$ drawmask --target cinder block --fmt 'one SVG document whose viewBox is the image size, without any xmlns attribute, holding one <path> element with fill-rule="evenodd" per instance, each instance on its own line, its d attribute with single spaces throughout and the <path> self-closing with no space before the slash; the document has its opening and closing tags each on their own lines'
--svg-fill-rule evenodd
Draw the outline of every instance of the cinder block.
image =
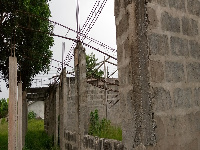
<svg viewBox="0 0 200 150">
<path fill-rule="evenodd" d="M 184 67 L 182 63 L 174 62 L 166 62 L 165 65 L 166 81 L 169 82 L 173 82 L 175 83 L 180 82 L 185 80 L 184 69 Z"/>
<path fill-rule="evenodd" d="M 179 33 L 180 31 L 180 21 L 178 17 L 174 17 L 167 12 L 163 12 L 161 15 L 161 26 L 163 30 L 168 31 Z"/>
<path fill-rule="evenodd" d="M 105 140 L 103 144 L 103 149 L 106 150 L 112 150 L 112 148 L 111 141 L 107 140 Z"/>
<path fill-rule="evenodd" d="M 196 59 L 200 59 L 200 44 L 196 41 L 191 40 L 190 42 L 189 40 L 189 49 L 191 57 L 195 58 Z"/>
<path fill-rule="evenodd" d="M 179 56 L 187 56 L 189 55 L 188 46 L 188 41 L 186 39 L 182 39 L 177 37 L 173 37 L 173 35 L 170 39 L 171 51 L 172 55 Z"/>
<path fill-rule="evenodd" d="M 200 1 L 198 0 L 187 0 L 187 8 L 189 13 L 193 15 L 200 16 Z"/>
<path fill-rule="evenodd" d="M 153 88 L 153 98 L 155 110 L 159 111 L 163 111 L 171 109 L 172 105 L 172 101 L 171 97 L 170 92 L 162 87 L 157 87 Z"/>
<path fill-rule="evenodd" d="M 195 63 L 191 63 L 187 65 L 187 74 L 188 82 L 200 82 L 200 63 L 199 63 L 193 62 Z"/>
<path fill-rule="evenodd" d="M 155 55 L 167 55 L 169 54 L 169 50 L 168 37 L 165 35 L 161 35 L 154 33 L 153 33 L 149 35 L 148 38 L 149 46 L 150 50 L 150 54 Z"/>
<path fill-rule="evenodd" d="M 159 3 L 162 7 L 166 7 L 168 3 L 168 1 L 166 0 L 157 0 L 158 5 Z M 155 1 L 156 1 L 156 0 L 152 0 Z"/>
<path fill-rule="evenodd" d="M 178 10 L 184 11 L 184 13 L 186 9 L 185 8 L 185 0 L 169 0 L 169 6 L 170 8 L 174 8 Z"/>
<path fill-rule="evenodd" d="M 174 97 L 174 101 L 175 107 L 184 108 L 190 108 L 191 106 L 191 102 L 193 98 L 192 97 L 192 90 L 189 88 L 186 89 L 176 88 L 173 93 Z"/>
<path fill-rule="evenodd" d="M 194 102 L 195 106 L 200 106 L 200 86 L 199 88 L 195 88 L 194 91 Z"/>
<path fill-rule="evenodd" d="M 157 27 L 158 25 L 158 20 L 156 12 L 153 8 L 149 7 L 147 7 L 147 10 L 149 22 L 149 27 L 152 28 L 152 29 Z"/>
<path fill-rule="evenodd" d="M 184 17 L 182 19 L 182 27 L 183 33 L 184 35 L 193 36 L 198 35 L 198 22 L 195 20 Z"/>
<path fill-rule="evenodd" d="M 164 77 L 163 65 L 162 62 L 158 61 L 155 61 L 151 60 L 150 63 L 150 70 L 151 80 L 152 82 L 156 82 L 159 83 L 163 81 Z"/>
</svg>

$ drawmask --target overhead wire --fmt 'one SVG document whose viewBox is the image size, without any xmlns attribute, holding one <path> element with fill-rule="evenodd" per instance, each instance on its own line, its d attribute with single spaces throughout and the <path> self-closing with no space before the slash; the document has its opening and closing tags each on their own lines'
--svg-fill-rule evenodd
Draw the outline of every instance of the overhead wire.
<svg viewBox="0 0 200 150">
<path fill-rule="evenodd" d="M 56 25 L 58 25 L 64 28 L 68 29 L 67 35 L 69 31 L 70 31 L 80 34 L 80 36 L 82 36 L 95 43 L 95 44 L 99 44 L 98 45 L 110 50 L 113 52 L 116 52 L 117 50 L 111 47 L 106 44 L 86 35 L 80 32 L 78 32 L 68 27 L 57 22 L 51 20 L 47 18 L 41 17 L 37 15 L 33 14 L 29 12 L 17 10 L 17 12 L 24 13 L 22 14 L 27 14 L 34 17 L 40 18 L 42 20 L 46 20 Z M 71 39 L 66 37 L 66 35 L 65 35 L 66 38 L 64 39 L 67 39 L 73 41 L 75 43 L 78 41 L 75 39 Z M 58 37 L 65 38 L 63 37 L 65 36 L 56 35 L 57 34 L 52 34 L 52 36 L 56 36 Z M 85 23 L 84 26 L 85 28 L 86 26 L 85 24 L 87 24 L 88 21 L 87 20 L 89 20 L 92 18 L 88 17 Z M 73 49 L 74 48 L 69 49 L 72 51 Z M 66 65 L 70 63 L 65 63 L 65 65 Z M 72 57 L 72 55 L 70 58 L 71 61 Z M 37 31 L 41 32 L 40 30 Z M 49 34 L 51 35 L 50 32 Z M 93 12 L 92 10 L 91 12 Z M 25 28 L 24 26 L 23 28 Z M 97 1 L 96 2 L 97 4 Z M 94 7 L 93 8 L 94 10 Z M 66 57 L 67 59 L 67 56 Z"/>
<path fill-rule="evenodd" d="M 58 35 L 57 34 L 44 32 L 40 30 L 36 30 L 24 27 L 20 26 L 17 27 L 23 28 L 28 30 L 32 30 L 32 31 L 44 33 L 48 34 L 52 36 L 56 36 L 62 38 L 73 41 L 78 41 L 75 39 L 69 38 L 64 36 Z M 88 47 L 101 53 L 105 55 L 110 57 L 111 58 L 115 60 L 116 60 L 118 59 L 100 50 L 99 49 L 92 46 L 86 43 L 82 42 L 81 41 L 82 44 Z M 65 65 L 67 65 L 66 63 Z"/>
<path fill-rule="evenodd" d="M 108 0 L 104 0 L 99 9 L 95 15 L 95 16 L 92 20 L 92 21 L 89 26 L 86 30 L 85 34 L 87 37 L 87 35 L 90 31 L 96 22 L 104 7 L 107 1 Z M 76 46 L 71 46 L 70 50 L 68 54 L 69 56 L 68 55 L 69 59 L 67 62 L 68 65 L 70 61 L 71 61 L 73 53 L 70 57 L 71 52 L 75 47 Z M 82 43 L 85 38 L 84 36 L 81 40 Z M 92 23 L 92 27 L 91 25 Z"/>
</svg>

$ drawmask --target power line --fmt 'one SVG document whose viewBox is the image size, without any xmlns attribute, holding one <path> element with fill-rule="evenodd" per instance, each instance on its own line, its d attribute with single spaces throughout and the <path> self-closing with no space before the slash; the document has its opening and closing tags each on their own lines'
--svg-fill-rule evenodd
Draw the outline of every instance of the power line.
<svg viewBox="0 0 200 150">
<path fill-rule="evenodd" d="M 23 28 L 29 30 L 36 31 L 34 32 L 39 32 L 51 35 L 51 36 L 55 36 L 66 39 L 73 41 L 78 41 L 75 39 L 69 38 L 64 36 L 58 35 L 57 34 L 44 32 L 40 30 L 36 30 L 32 29 L 19 26 L 17 27 Z M 100 50 L 99 49 L 92 46 L 86 43 L 82 42 L 81 41 L 82 44 L 88 47 L 101 53 L 108 56 L 113 59 L 116 60 L 118 59 Z M 67 65 L 69 64 L 64 64 Z"/>
<path fill-rule="evenodd" d="M 92 21 L 86 31 L 85 33 L 86 37 L 87 35 L 90 31 L 96 22 L 104 7 L 107 1 L 108 0 L 104 0 L 96 14 L 92 20 Z M 69 53 L 68 51 L 68 56 L 69 60 L 68 60 L 67 64 L 69 64 L 70 60 L 71 62 L 72 56 L 69 55 L 71 54 L 72 49 L 73 50 L 75 46 L 74 42 L 73 45 L 71 47 Z M 81 41 L 82 41 L 82 43 L 85 38 L 84 36 Z M 71 57 L 69 59 L 69 56 Z M 92 27 L 91 25 L 92 23 Z M 97 6 L 96 7 L 97 9 Z"/>
<path fill-rule="evenodd" d="M 64 28 L 68 29 L 67 34 L 66 33 L 65 37 L 69 32 L 70 31 L 77 33 L 77 31 L 76 31 L 73 29 L 59 23 L 46 18 L 41 17 L 37 15 L 33 14 L 32 13 L 18 10 L 17 12 L 20 12 L 24 14 L 28 14 L 28 15 L 36 17 L 41 19 L 42 20 L 46 20 L 50 22 L 60 26 Z M 78 32 L 79 35 L 80 33 L 80 36 L 82 36 L 95 43 L 99 45 L 104 47 L 105 48 L 113 51 L 114 52 L 118 51 L 117 50 L 111 47 L 106 44 L 104 44 L 104 43 L 97 40 L 82 33 L 83 32 Z M 73 39 L 76 40 L 73 42 L 77 42 L 77 40 Z"/>
</svg>

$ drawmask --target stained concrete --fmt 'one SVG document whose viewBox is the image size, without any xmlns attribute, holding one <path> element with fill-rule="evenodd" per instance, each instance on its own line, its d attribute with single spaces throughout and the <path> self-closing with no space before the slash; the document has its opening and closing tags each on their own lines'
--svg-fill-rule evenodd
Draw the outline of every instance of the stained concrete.
<svg viewBox="0 0 200 150">
<path fill-rule="evenodd" d="M 9 57 L 9 96 L 8 113 L 8 150 L 16 150 L 17 148 L 17 58 L 15 57 Z"/>
</svg>

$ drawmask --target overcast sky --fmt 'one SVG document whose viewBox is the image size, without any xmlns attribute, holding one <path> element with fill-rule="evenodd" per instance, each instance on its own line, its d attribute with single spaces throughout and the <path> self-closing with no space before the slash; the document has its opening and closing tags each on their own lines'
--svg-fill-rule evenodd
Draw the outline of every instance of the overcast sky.
<svg viewBox="0 0 200 150">
<path fill-rule="evenodd" d="M 99 17 L 93 27 L 90 31 L 88 35 L 89 36 L 117 50 L 116 43 L 116 33 L 114 13 L 114 0 L 108 0 Z M 49 3 L 52 16 L 50 19 L 71 28 L 76 30 L 76 0 L 51 0 L 51 2 Z M 65 52 L 64 56 L 66 56 L 73 43 L 73 42 L 62 38 L 54 37 L 54 45 L 51 49 L 53 52 L 53 58 L 57 60 L 62 61 L 62 42 L 65 42 Z M 96 1 L 97 0 L 79 0 L 80 2 L 79 7 L 80 5 L 80 27 L 82 27 L 90 13 Z M 45 75 L 41 74 L 36 76 L 34 79 L 38 79 L 36 84 L 36 80 L 34 82 L 31 87 L 37 87 L 44 86 L 49 83 L 48 77 L 49 78 L 57 74 L 56 68 L 51 68 L 48 75 L 46 73 Z M 76 38 L 76 34 L 66 29 L 59 26 L 55 25 L 54 32 L 56 34 L 64 36 L 71 38 Z M 93 46 L 117 58 L 117 54 L 105 49 L 103 47 L 91 42 L 87 39 L 83 42 L 88 43 Z M 0 79 L 0 83 L 2 92 L 0 92 L 0 98 L 8 98 L 8 91 L 2 79 Z M 98 59 L 98 61 L 102 61 L 105 56 L 100 53 L 86 47 L 86 53 L 89 54 L 93 51 Z M 118 68 L 112 65 L 108 65 L 110 74 Z M 52 61 L 52 66 L 58 67 L 59 65 L 56 61 Z M 99 9 L 101 4 L 102 4 L 103 0 L 99 0 L 99 4 L 97 10 Z M 70 62 L 70 65 L 73 66 L 73 58 Z M 118 63 L 114 60 L 110 59 L 111 62 Z M 71 69 L 67 66 L 67 70 L 71 71 Z M 115 77 L 118 75 L 116 74 L 113 76 Z M 42 79 L 42 84 L 40 83 Z"/>
</svg>

